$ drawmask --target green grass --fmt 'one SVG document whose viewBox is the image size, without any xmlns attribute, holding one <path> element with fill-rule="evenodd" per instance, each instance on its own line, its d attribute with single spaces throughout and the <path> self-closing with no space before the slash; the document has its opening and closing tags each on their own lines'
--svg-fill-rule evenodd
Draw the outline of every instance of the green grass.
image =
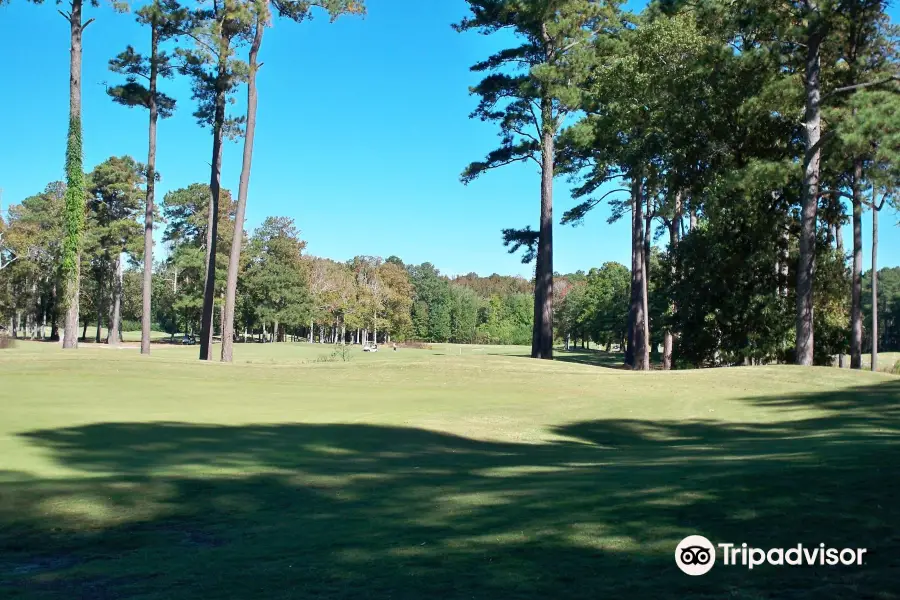
<svg viewBox="0 0 900 600">
<path fill-rule="evenodd" d="M 306 344 L 238 344 L 236 365 L 198 364 L 196 347 L 160 347 L 147 359 L 133 351 L 90 347 L 63 353 L 54 344 L 22 343 L 0 355 L 0 598 L 261 598 L 436 598 L 533 599 L 576 598 L 900 599 L 897 576 L 900 565 L 900 377 L 826 368 L 768 367 L 637 373 L 572 362 L 527 360 L 527 348 L 433 346 L 430 350 L 354 352 L 351 362 L 314 362 L 332 348 Z M 676 569 L 672 554 L 679 539 L 694 532 L 718 541 L 765 547 L 804 545 L 869 548 L 862 567 L 735 568 L 718 565 L 706 576 L 692 579 Z"/>
<path fill-rule="evenodd" d="M 878 370 L 884 372 L 891 372 L 894 367 L 900 360 L 900 352 L 879 352 L 878 357 Z M 862 365 L 862 369 L 867 370 L 871 370 L 871 354 L 862 354 L 861 359 Z M 845 353 L 844 358 L 845 363 L 844 368 L 850 369 L 850 356 Z M 835 356 L 833 365 L 837 366 L 839 360 Z"/>
<path fill-rule="evenodd" d="M 122 331 L 122 338 L 124 343 L 140 343 L 142 332 L 138 330 L 136 331 Z M 171 335 L 161 331 L 153 330 L 151 333 L 151 340 L 154 342 L 169 342 Z M 96 327 L 89 327 L 87 331 L 87 339 L 85 343 L 92 344 L 96 338 Z M 108 329 L 104 327 L 101 330 L 101 343 L 104 343 L 108 336 Z M 49 338 L 51 331 L 49 327 L 45 327 L 43 334 Z M 19 336 L 24 336 L 23 332 L 19 331 Z M 176 336 L 177 340 L 180 336 Z M 81 332 L 79 329 L 79 336 Z"/>
</svg>

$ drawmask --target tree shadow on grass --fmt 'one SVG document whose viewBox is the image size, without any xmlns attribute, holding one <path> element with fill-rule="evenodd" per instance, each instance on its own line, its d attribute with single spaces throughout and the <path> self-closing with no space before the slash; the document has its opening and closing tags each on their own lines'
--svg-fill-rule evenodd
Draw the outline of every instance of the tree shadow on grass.
<svg viewBox="0 0 900 600">
<path fill-rule="evenodd" d="M 624 353 L 616 352 L 607 352 L 600 350 L 574 348 L 568 351 L 558 347 L 554 352 L 554 360 L 579 364 L 583 364 L 608 368 L 624 369 Z"/>
<path fill-rule="evenodd" d="M 41 480 L 12 470 L 0 473 L 0 596 L 38 598 L 601 598 L 898 598 L 897 570 L 900 566 L 900 451 L 900 380 L 832 394 L 745 400 L 782 410 L 785 419 L 769 423 L 727 423 L 703 420 L 681 421 L 600 420 L 572 423 L 552 430 L 556 441 L 534 444 L 482 441 L 423 429 L 355 424 L 307 424 L 228 426 L 181 423 L 105 423 L 25 433 L 27 440 L 75 475 Z M 679 539 L 694 532 L 717 542 L 745 543 L 762 548 L 796 546 L 868 547 L 867 563 L 859 567 L 716 567 L 705 577 L 688 577 L 676 569 L 672 554 Z M 817 407 L 820 417 L 792 420 L 792 410 Z"/>
<path fill-rule="evenodd" d="M 563 362 L 618 369 L 625 369 L 624 360 L 624 353 L 616 352 L 606 352 L 601 350 L 576 348 L 574 346 L 570 351 L 560 347 L 554 348 L 553 360 Z M 532 358 L 528 352 L 514 353 L 507 353 L 494 351 L 484 352 L 488 355 L 523 358 Z"/>
</svg>

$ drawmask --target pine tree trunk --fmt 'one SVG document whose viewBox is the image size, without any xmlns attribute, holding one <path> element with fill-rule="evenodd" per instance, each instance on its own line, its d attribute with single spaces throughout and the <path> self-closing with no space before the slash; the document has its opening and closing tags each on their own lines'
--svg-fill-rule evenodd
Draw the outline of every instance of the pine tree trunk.
<svg viewBox="0 0 900 600">
<path fill-rule="evenodd" d="M 219 310 L 219 327 L 220 335 L 224 336 L 224 302 L 220 301 Z"/>
<path fill-rule="evenodd" d="M 157 135 L 158 108 L 156 103 L 158 68 L 158 54 L 159 32 L 155 17 L 151 25 L 151 47 L 149 85 L 149 123 L 148 146 L 147 181 L 144 223 L 144 258 L 142 288 L 141 347 L 140 354 L 149 355 L 152 318 L 152 280 L 153 258 L 153 219 L 156 170 L 155 172 Z"/>
<path fill-rule="evenodd" d="M 536 257 L 534 322 L 533 326 L 532 357 L 542 359 L 553 359 L 553 294 L 552 213 L 555 141 L 552 129 L 552 101 L 546 96 L 542 101 L 542 128 L 541 202 L 539 235 Z"/>
<path fill-rule="evenodd" d="M 84 29 L 90 22 L 82 23 L 83 0 L 70 0 L 71 11 L 67 17 L 70 24 L 70 99 L 69 132 L 66 155 L 67 186 L 65 204 L 65 230 L 63 266 L 64 283 L 65 287 L 64 304 L 66 308 L 63 343 L 62 348 L 77 348 L 78 342 L 77 332 L 79 323 L 80 264 L 85 202 L 81 116 L 82 112 L 81 99 L 82 39 Z"/>
<path fill-rule="evenodd" d="M 51 320 L 51 328 L 50 341 L 59 341 L 58 320 L 59 313 L 58 308 L 58 295 L 57 283 L 54 281 L 51 291 L 51 301 L 52 305 Z"/>
<path fill-rule="evenodd" d="M 257 104 L 257 87 L 258 55 L 262 40 L 267 16 L 261 14 L 257 16 L 254 36 L 249 53 L 249 61 L 247 113 L 242 164 L 234 228 L 226 285 L 226 294 L 224 310 L 225 316 L 223 330 L 221 358 L 222 362 L 233 362 L 233 334 L 236 291 L 243 237 L 243 231 L 249 182 L 251 171 L 256 122 Z"/>
<path fill-rule="evenodd" d="M 123 284 L 122 280 L 123 276 L 121 254 L 118 254 L 115 261 L 115 276 L 112 287 L 112 310 L 108 335 L 107 340 L 107 344 L 113 346 L 118 346 L 119 342 L 120 328 L 120 320 L 122 293 Z"/>
<path fill-rule="evenodd" d="M 33 308 L 27 308 L 25 312 L 25 333 L 24 337 L 26 338 L 34 339 L 33 314 L 32 316 Z M 31 304 L 31 302 L 28 303 Z"/>
<path fill-rule="evenodd" d="M 842 265 L 846 263 L 846 257 L 844 253 L 842 230 L 842 224 L 838 223 L 835 229 L 835 243 L 837 252 L 840 256 Z M 845 353 L 841 347 L 838 357 L 838 367 L 842 369 L 845 368 Z"/>
<path fill-rule="evenodd" d="M 878 319 L 878 279 L 877 262 L 878 240 L 878 219 L 879 207 L 874 205 L 875 198 L 875 194 L 873 191 L 872 226 L 872 322 L 871 328 L 872 332 L 871 371 L 876 373 L 878 369 L 878 338 L 879 334 Z"/>
<path fill-rule="evenodd" d="M 676 192 L 674 202 L 675 204 L 673 218 L 668 224 L 670 239 L 669 250 L 670 256 L 675 254 L 679 240 L 679 234 L 682 217 L 682 192 Z M 667 327 L 664 334 L 663 365 L 663 370 L 671 370 L 672 366 L 674 342 L 674 335 L 670 327 Z M 677 306 L 673 301 L 670 305 L 670 309 L 673 315 L 677 312 Z M 674 260 L 671 269 L 673 279 L 675 275 L 675 267 Z"/>
<path fill-rule="evenodd" d="M 649 263 L 651 231 L 651 225 L 652 217 L 650 213 L 649 197 L 648 199 L 647 212 L 645 216 L 644 245 L 642 255 L 643 281 L 642 292 L 643 312 L 644 320 L 643 324 L 644 340 L 644 351 L 643 370 L 650 370 L 650 353 L 651 347 L 650 340 L 649 317 Z"/>
<path fill-rule="evenodd" d="M 671 370 L 672 366 L 672 358 L 674 341 L 672 331 L 668 329 L 664 331 L 663 350 L 663 362 L 662 366 L 664 370 Z"/>
<path fill-rule="evenodd" d="M 821 144 L 820 73 L 820 49 L 822 38 L 817 21 L 808 25 L 809 31 L 806 56 L 805 107 L 804 129 L 805 137 L 805 147 L 799 254 L 796 293 L 797 297 L 796 318 L 796 355 L 795 360 L 798 365 L 812 366 L 814 353 L 814 330 L 813 284 L 815 275 L 816 225 L 820 175 Z"/>
<path fill-rule="evenodd" d="M 213 314 L 215 293 L 216 249 L 218 233 L 218 218 L 220 198 L 220 180 L 222 156 L 222 141 L 224 130 L 226 102 L 226 91 L 225 84 L 227 72 L 227 57 L 219 55 L 214 106 L 212 162 L 210 180 L 211 195 L 208 213 L 206 237 L 206 267 L 203 304 L 201 320 L 200 360 L 212 360 L 211 354 L 213 327 Z M 223 35 L 222 44 L 230 47 L 230 40 Z"/>
<path fill-rule="evenodd" d="M 853 255 L 851 281 L 851 318 L 850 363 L 851 369 L 861 369 L 862 341 L 862 315 L 861 304 L 863 259 L 862 218 L 862 191 L 861 187 L 862 175 L 862 162 L 857 160 L 854 166 L 854 176 L 852 190 Z"/>
<path fill-rule="evenodd" d="M 643 189 L 642 176 L 634 175 L 632 185 L 632 244 L 631 295 L 629 315 L 629 332 L 628 351 L 626 355 L 626 362 L 634 369 L 643 371 L 646 352 L 644 327 L 646 322 L 644 304 L 644 266 L 643 262 L 644 248 Z"/>
<path fill-rule="evenodd" d="M 101 333 L 103 318 L 104 296 L 104 274 L 107 266 L 105 260 L 101 259 L 97 274 L 96 318 L 97 316 L 95 338 L 95 343 L 99 344 L 101 341 Z"/>
</svg>

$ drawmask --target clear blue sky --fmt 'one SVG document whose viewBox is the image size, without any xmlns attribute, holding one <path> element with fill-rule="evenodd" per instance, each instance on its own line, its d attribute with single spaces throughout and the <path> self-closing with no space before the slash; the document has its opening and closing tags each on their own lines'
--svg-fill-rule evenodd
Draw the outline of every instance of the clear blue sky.
<svg viewBox="0 0 900 600">
<path fill-rule="evenodd" d="M 539 207 L 539 177 L 533 165 L 510 166 L 490 173 L 466 187 L 459 182 L 459 174 L 469 161 L 480 158 L 498 143 L 493 125 L 467 119 L 476 102 L 467 92 L 476 79 L 467 68 L 496 48 L 500 40 L 473 34 L 456 34 L 449 25 L 467 13 L 464 1 L 370 0 L 366 19 L 345 17 L 332 24 L 322 17 L 301 25 L 279 19 L 267 33 L 261 54 L 259 119 L 248 207 L 248 231 L 269 214 L 294 217 L 312 254 L 344 260 L 358 254 L 397 255 L 407 262 L 430 261 L 448 275 L 470 272 L 530 275 L 531 269 L 502 248 L 500 229 L 536 224 Z M 62 179 L 68 99 L 68 28 L 52 1 L 39 6 L 16 0 L 0 10 L 0 183 L 5 207 L 41 190 L 49 181 Z M 101 84 L 116 81 L 106 62 L 130 43 L 145 52 L 149 35 L 128 15 L 117 14 L 106 4 L 84 11 L 97 20 L 85 31 L 83 89 L 85 168 L 89 169 L 109 156 L 129 154 L 142 161 L 146 158 L 146 112 L 112 104 Z M 159 125 L 158 167 L 162 177 L 159 193 L 208 179 L 211 135 L 196 125 L 187 80 L 163 82 L 164 91 L 179 101 L 177 115 Z M 629 264 L 629 224 L 606 225 L 606 207 L 578 228 L 555 226 L 555 271 L 585 270 L 611 260 Z M 900 237 L 895 214 L 884 212 L 881 221 L 879 264 L 900 265 Z M 223 184 L 236 193 L 241 161 L 241 144 L 228 143 L 224 153 Z M 555 219 L 572 205 L 567 181 L 556 180 Z M 865 262 L 869 265 L 870 221 L 865 218 Z"/>
</svg>

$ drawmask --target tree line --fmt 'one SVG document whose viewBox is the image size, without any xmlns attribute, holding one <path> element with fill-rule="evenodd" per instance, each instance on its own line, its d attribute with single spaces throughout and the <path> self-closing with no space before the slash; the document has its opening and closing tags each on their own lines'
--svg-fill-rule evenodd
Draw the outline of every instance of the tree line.
<svg viewBox="0 0 900 600">
<path fill-rule="evenodd" d="M 359 256 L 344 262 L 309 255 L 295 223 L 287 217 L 267 217 L 254 231 L 240 235 L 241 254 L 236 285 L 235 341 L 277 341 L 305 339 L 310 342 L 360 344 L 410 340 L 466 343 L 525 344 L 531 336 L 532 283 L 522 278 L 497 275 L 483 278 L 473 273 L 449 278 L 429 263 L 407 265 L 398 257 Z M 128 156 L 110 158 L 85 175 L 87 211 L 80 268 L 80 340 L 117 345 L 123 332 L 141 328 L 143 316 L 143 218 L 146 207 L 146 167 Z M 59 265 L 63 250 L 66 183 L 53 182 L 40 192 L 9 208 L 7 220 L 0 222 L 6 252 L 0 279 L 0 318 L 14 336 L 35 339 L 58 339 L 65 312 L 60 293 L 66 281 Z M 208 184 L 198 183 L 168 192 L 156 207 L 155 221 L 164 223 L 162 238 L 167 252 L 151 270 L 151 330 L 192 340 L 202 333 L 210 192 Z M 238 203 L 225 188 L 220 193 L 215 265 L 213 336 L 220 338 L 225 333 L 227 274 Z"/>
<path fill-rule="evenodd" d="M 420 341 L 496 344 L 530 344 L 533 322 L 533 282 L 520 277 L 466 275 L 447 278 L 431 264 L 407 265 L 398 257 L 359 256 L 345 262 L 310 256 L 295 224 L 286 217 L 268 217 L 255 230 L 242 236 L 242 258 L 237 285 L 236 338 L 243 341 L 276 341 L 304 339 L 310 342 L 349 343 Z M 110 158 L 85 175 L 87 211 L 80 305 L 80 339 L 116 345 L 121 341 L 121 332 L 140 329 L 143 307 L 143 229 L 145 168 L 128 156 Z M 35 339 L 58 339 L 63 310 L 58 294 L 64 284 L 60 264 L 66 191 L 64 182 L 53 182 L 42 191 L 9 208 L 7 220 L 0 220 L 0 238 L 6 251 L 0 253 L 0 318 L 13 336 Z M 780 323 L 755 312 L 757 321 L 742 324 L 742 303 L 716 301 L 717 294 L 688 287 L 695 297 L 683 300 L 692 307 L 677 313 L 684 322 L 676 321 L 667 301 L 673 293 L 659 288 L 674 285 L 666 254 L 652 247 L 649 260 L 651 343 L 655 360 L 672 361 L 668 334 L 676 330 L 683 341 L 678 367 L 766 360 L 766 352 L 751 354 L 745 337 Z M 201 331 L 207 218 L 210 195 L 208 185 L 199 183 L 167 193 L 158 207 L 166 255 L 155 264 L 151 281 L 154 301 L 151 326 L 154 331 L 191 338 Z M 555 276 L 555 341 L 567 348 L 595 344 L 608 350 L 627 347 L 631 276 L 627 266 L 609 261 L 599 268 Z M 885 268 L 879 272 L 878 328 L 864 327 L 863 351 L 900 351 L 900 268 Z M 228 190 L 222 190 L 216 261 L 218 282 L 214 307 L 214 335 L 219 338 L 223 332 L 225 280 L 236 204 Z M 872 324 L 872 271 L 862 279 L 864 324 Z M 845 301 L 835 324 L 842 332 L 829 347 L 837 353 L 846 349 Z M 782 343 L 789 339 L 790 316 L 782 314 L 779 329 Z M 739 285 L 742 272 L 722 285 Z M 711 313 L 718 321 L 701 323 Z"/>
<path fill-rule="evenodd" d="M 771 314 L 765 304 L 765 294 L 752 299 L 754 310 L 747 310 L 747 301 L 741 298 L 740 277 L 715 283 L 723 287 L 712 289 L 692 286 L 675 294 L 691 294 L 683 299 L 687 308 L 675 313 L 667 301 L 674 294 L 663 287 L 673 285 L 665 255 L 653 248 L 650 261 L 650 298 L 649 311 L 651 360 L 667 368 L 684 368 L 736 364 L 762 364 L 789 360 L 791 329 L 790 312 L 783 307 Z M 602 267 L 556 277 L 554 291 L 557 300 L 555 315 L 556 341 L 566 349 L 591 347 L 591 343 L 608 351 L 627 348 L 630 297 L 630 271 L 620 263 L 606 263 Z M 862 306 L 863 335 L 861 351 L 872 354 L 876 370 L 879 351 L 900 352 L 900 267 L 878 270 L 878 310 L 873 310 L 872 270 L 862 276 Z M 817 345 L 819 363 L 848 366 L 849 330 L 846 323 L 849 308 L 844 291 L 849 279 L 845 276 L 837 276 L 833 279 L 842 286 L 830 292 L 834 302 L 830 315 L 822 324 L 823 335 Z M 677 356 L 673 352 L 673 331 L 680 341 Z M 737 298 L 728 295 L 736 292 Z M 728 290 L 723 286 L 735 286 Z"/>
<path fill-rule="evenodd" d="M 609 294 L 621 294 L 619 270 L 607 265 L 593 276 L 616 281 L 612 288 L 576 287 L 568 304 L 559 292 L 553 272 L 553 183 L 561 175 L 572 181 L 577 204 L 564 211 L 560 224 L 579 224 L 598 206 L 612 204 L 612 220 L 631 218 L 631 257 L 624 329 L 593 323 L 593 331 L 624 344 L 626 364 L 636 369 L 649 369 L 654 340 L 662 341 L 664 366 L 786 361 L 809 366 L 849 352 L 851 367 L 860 368 L 863 343 L 862 211 L 873 211 L 872 290 L 877 295 L 878 212 L 896 201 L 899 143 L 897 33 L 881 0 L 751 0 L 651 1 L 638 15 L 609 0 L 467 0 L 471 11 L 455 28 L 491 35 L 501 31 L 516 41 L 471 67 L 485 77 L 470 90 L 479 100 L 472 117 L 497 124 L 500 146 L 462 171 L 465 184 L 493 169 L 519 162 L 534 164 L 541 174 L 539 225 L 502 231 L 511 253 L 524 249 L 523 262 L 535 262 L 533 357 L 550 359 L 560 324 L 568 337 L 586 327 L 580 311 L 581 302 L 607 303 Z M 651 241 L 658 235 L 668 239 L 655 268 Z M 840 226 L 852 221 L 853 238 L 845 249 Z M 870 340 L 878 341 L 876 315 Z"/>
</svg>

